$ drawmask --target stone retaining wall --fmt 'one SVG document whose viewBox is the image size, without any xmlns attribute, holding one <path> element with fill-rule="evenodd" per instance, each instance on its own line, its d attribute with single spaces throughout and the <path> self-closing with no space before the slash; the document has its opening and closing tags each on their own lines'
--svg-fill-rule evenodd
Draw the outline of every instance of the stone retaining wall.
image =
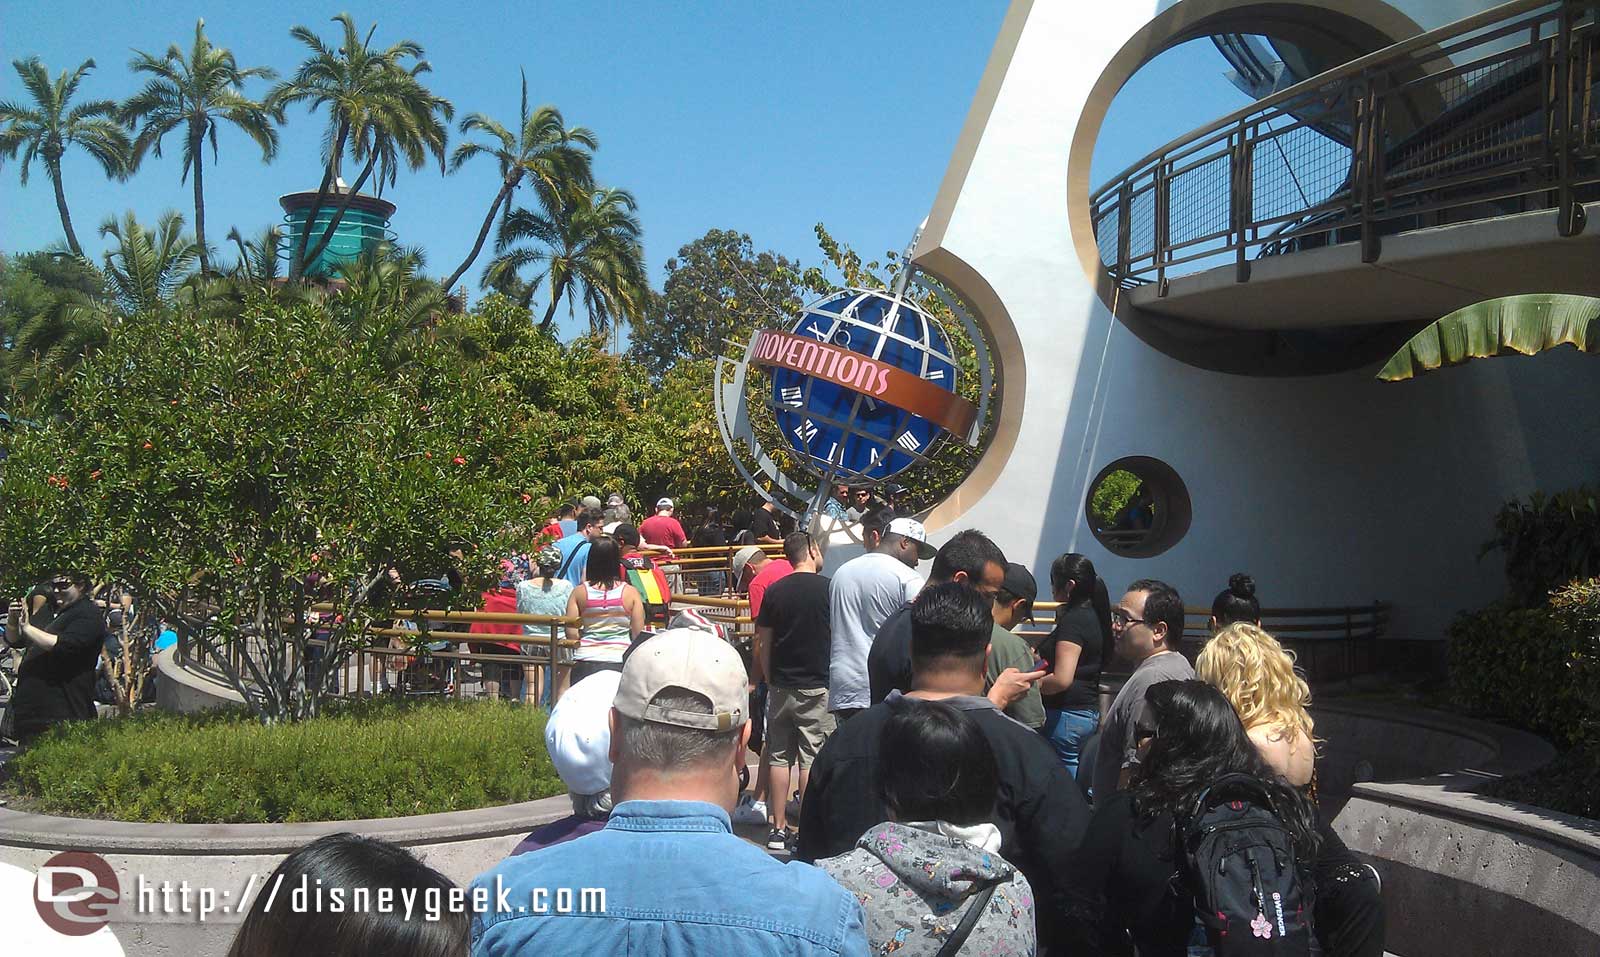
<svg viewBox="0 0 1600 957">
<path fill-rule="evenodd" d="M 114 915 L 110 927 L 130 957 L 195 957 L 224 954 L 250 902 L 244 899 L 253 874 L 257 890 L 289 852 L 323 835 L 349 831 L 394 842 L 409 849 L 461 886 L 499 860 L 534 827 L 570 814 L 570 799 L 560 795 L 536 801 L 472 811 L 391 819 L 300 824 L 182 825 L 126 823 L 36 815 L 0 808 L 0 861 L 32 872 L 62 850 L 86 850 L 102 855 L 116 872 L 123 894 L 122 907 Z M 188 913 L 150 913 L 149 903 L 161 907 L 156 891 L 166 881 L 174 888 L 186 880 L 191 889 L 208 888 L 215 892 L 216 911 L 201 921 L 196 903 Z M 141 881 L 152 891 L 140 902 Z"/>
</svg>

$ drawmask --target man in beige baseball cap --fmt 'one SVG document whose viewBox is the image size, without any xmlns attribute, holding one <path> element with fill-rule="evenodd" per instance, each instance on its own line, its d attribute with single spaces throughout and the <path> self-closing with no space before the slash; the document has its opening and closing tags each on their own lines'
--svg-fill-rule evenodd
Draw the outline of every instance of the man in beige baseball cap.
<svg viewBox="0 0 1600 957">
<path fill-rule="evenodd" d="M 630 648 L 610 714 L 613 810 L 603 830 L 508 860 L 475 880 L 473 886 L 489 888 L 497 909 L 474 917 L 473 953 L 599 953 L 674 957 L 678 955 L 756 953 L 826 957 L 867 957 L 860 903 L 821 871 L 807 864 L 784 864 L 733 834 L 729 816 L 738 792 L 738 771 L 749 735 L 747 673 L 735 648 L 708 631 L 674 627 Z M 592 900 L 594 888 L 605 888 L 599 912 L 536 908 L 542 892 L 548 899 Z"/>
</svg>

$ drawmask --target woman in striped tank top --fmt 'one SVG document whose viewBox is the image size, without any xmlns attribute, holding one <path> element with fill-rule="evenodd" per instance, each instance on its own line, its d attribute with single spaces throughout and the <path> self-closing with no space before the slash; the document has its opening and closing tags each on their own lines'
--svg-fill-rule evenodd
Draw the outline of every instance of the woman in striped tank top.
<svg viewBox="0 0 1600 957">
<path fill-rule="evenodd" d="M 567 617 L 580 620 L 582 625 L 566 627 L 567 638 L 579 642 L 569 681 L 576 682 L 596 672 L 607 670 L 621 671 L 623 653 L 644 627 L 645 613 L 644 604 L 637 590 L 625 582 L 618 542 L 608 536 L 594 538 L 588 553 L 584 582 L 572 592 L 567 608 Z"/>
</svg>

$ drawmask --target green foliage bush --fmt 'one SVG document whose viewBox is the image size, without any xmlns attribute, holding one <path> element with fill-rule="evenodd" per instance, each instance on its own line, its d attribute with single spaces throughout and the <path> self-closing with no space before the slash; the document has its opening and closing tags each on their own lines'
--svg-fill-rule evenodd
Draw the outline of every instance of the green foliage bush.
<svg viewBox="0 0 1600 957">
<path fill-rule="evenodd" d="M 1457 706 L 1490 717 L 1499 718 L 1552 738 L 1567 750 L 1551 765 L 1529 775 L 1492 783 L 1485 793 L 1587 817 L 1600 818 L 1600 578 L 1576 581 L 1552 592 L 1548 608 L 1517 609 L 1499 605 L 1459 618 L 1451 628 L 1451 692 Z"/>
<path fill-rule="evenodd" d="M 1106 475 L 1093 491 L 1089 507 L 1090 514 L 1101 526 L 1113 525 L 1124 508 L 1143 484 L 1141 479 L 1134 473 L 1118 468 Z"/>
<path fill-rule="evenodd" d="M 1565 745 L 1574 741 L 1587 705 L 1572 664 L 1581 647 L 1581 640 L 1549 609 L 1521 609 L 1498 604 L 1458 617 L 1450 626 L 1449 678 L 1453 703 L 1467 712 L 1498 720 L 1548 736 Z"/>
<path fill-rule="evenodd" d="M 158 713 L 64 725 L 13 760 L 6 789 L 31 811 L 128 821 L 194 823 L 299 822 L 377 818 L 463 810 L 528 800 L 565 792 L 543 745 L 544 711 L 493 701 L 408 703 L 370 701 L 338 705 L 319 717 L 295 723 L 260 724 L 242 711 L 186 716 Z"/>
<path fill-rule="evenodd" d="M 1484 545 L 1484 553 L 1497 550 L 1503 553 L 1510 599 L 1521 607 L 1543 606 L 1552 590 L 1574 580 L 1600 576 L 1600 496 L 1600 490 L 1585 486 L 1548 496 L 1537 492 L 1526 501 L 1509 502 L 1495 517 L 1496 536 Z"/>
</svg>

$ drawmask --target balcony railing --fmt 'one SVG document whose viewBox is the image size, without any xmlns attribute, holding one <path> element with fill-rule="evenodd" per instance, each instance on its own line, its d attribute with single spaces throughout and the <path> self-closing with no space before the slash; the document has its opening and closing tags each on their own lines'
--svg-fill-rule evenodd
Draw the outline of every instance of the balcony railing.
<svg viewBox="0 0 1600 957">
<path fill-rule="evenodd" d="M 1360 242 L 1364 263 L 1378 260 L 1382 235 L 1529 210 L 1555 208 L 1562 236 L 1583 229 L 1582 200 L 1600 196 L 1600 3 L 1517 0 L 1389 47 L 1297 84 L 1185 135 L 1146 156 L 1095 192 L 1090 200 L 1097 243 L 1107 272 L 1123 288 L 1155 282 L 1163 296 L 1170 276 L 1233 263 L 1239 282 L 1248 281 L 1252 259 L 1338 243 Z"/>
</svg>

